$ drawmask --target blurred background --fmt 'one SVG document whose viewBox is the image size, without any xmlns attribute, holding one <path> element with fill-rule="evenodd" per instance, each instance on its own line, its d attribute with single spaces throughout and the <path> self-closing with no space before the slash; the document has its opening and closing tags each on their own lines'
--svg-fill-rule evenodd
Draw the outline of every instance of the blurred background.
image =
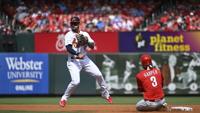
<svg viewBox="0 0 200 113">
<path fill-rule="evenodd" d="M 80 29 L 89 33 L 96 43 L 96 49 L 91 51 L 89 55 L 101 70 L 107 82 L 109 90 L 112 95 L 141 95 L 138 91 L 135 79 L 135 75 L 142 69 L 139 63 L 139 56 L 143 53 L 148 53 L 152 55 L 154 67 L 160 68 L 165 79 L 165 83 L 164 90 L 167 95 L 187 95 L 192 96 L 200 94 L 200 44 L 200 0 L 0 0 L 0 91 L 0 96 L 11 96 L 15 95 L 20 96 L 31 95 L 60 96 L 64 91 L 70 81 L 70 76 L 66 66 L 67 54 L 64 43 L 64 37 L 66 32 L 70 30 L 70 17 L 77 16 L 81 19 Z M 96 83 L 95 79 L 91 77 L 86 73 L 82 72 L 80 85 L 74 95 L 80 96 L 99 95 L 99 87 Z"/>
</svg>

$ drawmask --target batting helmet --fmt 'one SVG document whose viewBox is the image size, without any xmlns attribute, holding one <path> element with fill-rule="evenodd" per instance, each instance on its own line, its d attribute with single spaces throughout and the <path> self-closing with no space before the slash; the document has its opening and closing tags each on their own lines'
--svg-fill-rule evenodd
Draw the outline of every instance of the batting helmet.
<svg viewBox="0 0 200 113">
<path fill-rule="evenodd" d="M 140 61 L 143 67 L 145 67 L 151 65 L 152 65 L 152 60 L 151 56 L 147 54 L 143 54 L 142 56 L 141 54 Z"/>
<path fill-rule="evenodd" d="M 79 30 L 80 18 L 76 16 L 74 16 L 73 18 L 72 16 L 70 23 L 72 31 L 77 32 Z"/>
</svg>

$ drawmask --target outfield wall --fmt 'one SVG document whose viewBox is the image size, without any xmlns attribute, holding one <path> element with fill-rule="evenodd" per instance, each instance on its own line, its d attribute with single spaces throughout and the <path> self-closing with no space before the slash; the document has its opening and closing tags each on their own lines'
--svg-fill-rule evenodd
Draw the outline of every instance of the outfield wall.
<svg viewBox="0 0 200 113">
<path fill-rule="evenodd" d="M 135 78 L 136 73 L 141 69 L 139 62 L 139 57 L 142 53 L 147 52 L 152 55 L 154 66 L 161 69 L 165 79 L 164 83 L 165 83 L 164 89 L 166 94 L 170 94 L 174 95 L 178 94 L 191 95 L 199 95 L 200 89 L 199 77 L 200 71 L 200 47 L 199 45 L 200 41 L 200 32 L 169 32 L 165 33 L 161 32 L 142 32 L 106 33 L 100 32 L 98 33 L 90 33 L 96 42 L 97 46 L 97 50 L 93 50 L 89 55 L 94 62 L 95 62 L 102 72 L 107 83 L 110 93 L 114 95 L 138 95 L 138 93 Z M 54 95 L 58 95 L 62 94 L 70 81 L 70 76 L 66 66 L 67 56 L 64 46 L 64 34 L 53 33 L 45 34 L 39 33 L 37 34 L 21 34 L 14 36 L 0 36 L 0 87 L 0 95 L 26 95 L 28 94 L 33 95 L 37 94 Z M 96 83 L 95 79 L 88 75 L 87 73 L 81 72 L 81 82 L 75 93 L 77 95 L 94 95 L 99 94 L 100 89 Z M 104 65 L 109 63 L 111 65 Z"/>
</svg>

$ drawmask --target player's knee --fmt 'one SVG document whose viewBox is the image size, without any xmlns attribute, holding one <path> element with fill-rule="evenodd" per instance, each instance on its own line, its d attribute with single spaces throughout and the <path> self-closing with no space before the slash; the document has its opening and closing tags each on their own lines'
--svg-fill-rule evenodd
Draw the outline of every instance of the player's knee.
<svg viewBox="0 0 200 113">
<path fill-rule="evenodd" d="M 136 106 L 136 110 L 139 111 L 144 111 L 143 107 L 141 106 Z"/>
<path fill-rule="evenodd" d="M 93 74 L 96 76 L 102 76 L 102 73 L 99 71 L 97 71 Z"/>
<path fill-rule="evenodd" d="M 104 77 L 100 74 L 99 74 L 95 76 L 98 80 L 99 78 L 102 79 Z"/>
<path fill-rule="evenodd" d="M 75 86 L 79 85 L 80 83 L 80 81 L 71 81 L 71 84 Z"/>
<path fill-rule="evenodd" d="M 145 107 L 143 103 L 141 102 L 143 101 L 139 101 L 136 105 L 136 110 L 139 111 L 145 111 Z"/>
<path fill-rule="evenodd" d="M 156 111 L 154 109 L 142 106 L 137 106 L 136 109 L 138 111 Z"/>
</svg>

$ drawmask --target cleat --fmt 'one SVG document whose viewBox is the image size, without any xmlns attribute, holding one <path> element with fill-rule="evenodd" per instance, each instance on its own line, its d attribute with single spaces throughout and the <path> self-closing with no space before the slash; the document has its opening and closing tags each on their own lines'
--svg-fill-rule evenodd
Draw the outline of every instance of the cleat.
<svg viewBox="0 0 200 113">
<path fill-rule="evenodd" d="M 113 103 L 112 99 L 113 98 L 109 96 L 107 99 L 106 99 L 109 104 L 112 104 Z"/>
<path fill-rule="evenodd" d="M 64 100 L 60 100 L 59 102 L 59 106 L 64 107 L 65 107 L 66 103 L 66 101 Z"/>
<path fill-rule="evenodd" d="M 167 104 L 168 103 L 164 103 L 160 109 L 159 111 L 171 111 Z"/>
</svg>

